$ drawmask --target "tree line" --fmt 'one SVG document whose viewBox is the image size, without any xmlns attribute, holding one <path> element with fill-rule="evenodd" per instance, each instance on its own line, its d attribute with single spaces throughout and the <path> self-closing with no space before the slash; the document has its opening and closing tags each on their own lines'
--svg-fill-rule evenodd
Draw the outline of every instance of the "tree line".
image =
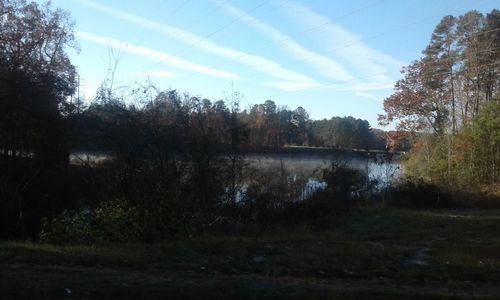
<svg viewBox="0 0 500 300">
<path fill-rule="evenodd" d="M 414 179 L 443 186 L 448 189 L 477 190 L 485 190 L 498 195 L 500 176 L 500 92 L 500 11 L 495 9 L 486 14 L 471 11 L 457 17 L 449 15 L 443 18 L 432 33 L 429 44 L 422 52 L 422 57 L 402 70 L 404 77 L 395 84 L 395 92 L 384 101 L 385 114 L 378 117 L 381 124 L 396 122 L 398 131 L 391 136 L 395 145 L 399 139 L 412 135 L 415 144 L 408 161 L 407 174 Z"/>
<path fill-rule="evenodd" d="M 385 132 L 372 129 L 367 121 L 350 117 L 332 117 L 331 119 L 311 120 L 307 111 L 301 107 L 292 110 L 285 107 L 278 107 L 273 100 L 267 100 L 262 104 L 256 104 L 247 109 L 241 110 L 237 92 L 232 100 L 219 100 L 215 101 L 187 94 L 179 94 L 176 90 L 160 91 L 152 86 L 133 89 L 133 102 L 128 99 L 107 99 L 108 94 L 99 91 L 97 96 L 89 106 L 70 116 L 69 119 L 76 124 L 70 136 L 71 147 L 76 150 L 91 150 L 107 152 L 127 146 L 119 143 L 111 144 L 120 132 L 124 139 L 137 133 L 138 128 L 148 123 L 147 119 L 161 118 L 163 123 L 154 124 L 160 128 L 170 122 L 177 125 L 184 124 L 194 126 L 192 122 L 180 122 L 196 112 L 203 115 L 203 129 L 209 129 L 205 133 L 216 138 L 221 145 L 230 145 L 235 137 L 242 149 L 247 151 L 270 150 L 279 150 L 286 146 L 301 146 L 324 147 L 339 149 L 385 149 Z M 137 145 L 147 145 L 150 135 L 135 138 Z M 175 142 L 179 145 L 187 141 L 187 137 L 179 136 Z M 120 122 L 121 129 L 112 130 Z M 172 130 L 172 132 L 188 132 L 188 130 Z M 229 130 L 229 126 L 237 127 Z M 128 127 L 123 124 L 128 123 Z"/>
</svg>

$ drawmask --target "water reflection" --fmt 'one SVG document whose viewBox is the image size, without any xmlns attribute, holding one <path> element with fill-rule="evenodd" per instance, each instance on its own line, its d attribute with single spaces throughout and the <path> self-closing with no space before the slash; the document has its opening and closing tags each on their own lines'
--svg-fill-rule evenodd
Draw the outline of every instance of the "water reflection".
<svg viewBox="0 0 500 300">
<path fill-rule="evenodd" d="M 389 186 L 391 182 L 401 176 L 402 172 L 399 156 L 390 154 L 380 153 L 368 155 L 350 155 L 328 154 L 319 155 L 317 154 L 259 154 L 247 155 L 245 159 L 247 163 L 247 171 L 243 173 L 242 196 L 244 196 L 249 186 L 253 184 L 262 189 L 280 190 L 280 185 L 286 188 L 287 192 L 277 196 L 287 198 L 291 201 L 299 201 L 308 198 L 316 192 L 326 189 L 328 185 L 323 180 L 323 172 L 332 166 L 332 163 L 361 171 L 368 176 L 368 180 L 374 190 L 381 190 Z"/>
<path fill-rule="evenodd" d="M 287 191 L 282 191 L 282 197 L 289 197 L 296 200 L 306 199 L 316 192 L 326 189 L 327 185 L 323 180 L 323 171 L 331 166 L 332 162 L 354 169 L 359 170 L 368 175 L 369 180 L 379 189 L 386 187 L 394 180 L 401 176 L 402 172 L 399 155 L 395 154 L 380 153 L 359 155 L 333 154 L 307 154 L 289 153 L 283 154 L 267 153 L 245 155 L 244 159 L 246 163 L 243 172 L 243 176 L 236 194 L 236 201 L 243 200 L 249 187 L 253 185 L 253 189 L 272 185 L 286 187 Z M 70 154 L 70 163 L 77 165 L 84 165 L 97 166 L 113 158 L 105 153 L 75 152 Z"/>
<path fill-rule="evenodd" d="M 350 155 L 328 154 L 319 155 L 317 154 L 262 154 L 246 155 L 246 161 L 250 167 L 261 170 L 284 167 L 292 174 L 307 176 L 312 179 L 321 179 L 321 171 L 330 167 L 332 162 L 335 162 L 342 165 L 365 172 L 369 176 L 370 180 L 375 180 L 383 184 L 387 184 L 392 180 L 398 178 L 402 173 L 399 155 L 391 155 L 391 156 L 381 153 L 364 156 Z"/>
</svg>

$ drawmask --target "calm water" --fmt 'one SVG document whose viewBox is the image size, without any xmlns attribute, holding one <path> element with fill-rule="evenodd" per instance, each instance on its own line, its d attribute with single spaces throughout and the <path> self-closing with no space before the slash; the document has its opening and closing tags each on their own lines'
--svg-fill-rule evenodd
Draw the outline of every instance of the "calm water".
<svg viewBox="0 0 500 300">
<path fill-rule="evenodd" d="M 266 154 L 246 155 L 246 161 L 249 167 L 255 169 L 264 171 L 269 170 L 279 175 L 280 170 L 285 170 L 288 175 L 288 182 L 295 182 L 300 183 L 297 200 L 301 200 L 305 199 L 314 193 L 327 187 L 326 183 L 322 181 L 322 171 L 330 167 L 334 163 L 342 165 L 365 172 L 369 175 L 370 180 L 375 180 L 376 183 L 375 188 L 382 189 L 390 185 L 392 181 L 402 175 L 402 170 L 399 158 L 395 156 L 390 159 L 382 154 L 373 154 L 366 157 L 355 155 L 323 154 Z M 244 192 L 247 185 L 244 178 L 242 187 Z"/>
<path fill-rule="evenodd" d="M 290 173 L 304 175 L 310 174 L 310 178 L 317 178 L 320 174 L 321 170 L 329 167 L 334 162 L 345 165 L 351 168 L 360 170 L 366 172 L 371 179 L 375 179 L 381 182 L 386 183 L 392 179 L 399 177 L 402 173 L 401 165 L 399 159 L 395 156 L 391 159 L 384 158 L 384 154 L 373 154 L 369 157 L 363 157 L 355 155 L 321 154 L 259 154 L 255 155 L 247 155 L 246 160 L 250 166 L 258 169 L 275 168 L 285 167 Z"/>
<path fill-rule="evenodd" d="M 310 154 L 289 153 L 285 154 L 253 154 L 244 156 L 247 164 L 247 169 L 253 169 L 265 171 L 284 169 L 288 175 L 288 181 L 302 180 L 304 182 L 301 199 L 316 191 L 326 188 L 326 183 L 322 182 L 321 178 L 323 170 L 331 166 L 333 162 L 366 172 L 371 180 L 377 180 L 379 188 L 389 185 L 391 181 L 402 175 L 402 169 L 397 154 L 391 159 L 386 158 L 383 154 L 372 154 L 366 157 L 364 156 L 340 154 Z M 83 164 L 98 165 L 112 158 L 108 155 L 100 153 L 79 152 L 75 152 L 70 155 L 70 162 L 73 164 Z M 243 191 L 246 187 L 245 178 L 243 178 Z"/>
</svg>

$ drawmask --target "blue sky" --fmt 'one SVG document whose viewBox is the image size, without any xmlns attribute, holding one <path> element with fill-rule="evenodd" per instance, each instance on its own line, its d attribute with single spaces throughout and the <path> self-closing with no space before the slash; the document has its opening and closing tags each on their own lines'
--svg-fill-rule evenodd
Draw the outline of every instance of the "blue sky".
<svg viewBox="0 0 500 300">
<path fill-rule="evenodd" d="M 110 64 L 118 57 L 118 65 L 115 74 L 115 87 L 128 86 L 149 79 L 163 89 L 171 88 L 216 100 L 227 98 L 233 90 L 242 93 L 241 108 L 271 99 L 279 105 L 285 105 L 292 109 L 302 105 L 314 119 L 318 119 L 349 115 L 368 120 L 373 127 L 377 127 L 376 116 L 383 112 L 383 99 L 391 94 L 393 84 L 400 76 L 400 69 L 418 57 L 430 39 L 432 30 L 444 15 L 459 15 L 473 9 L 485 13 L 499 7 L 499 0 L 353 0 L 349 1 L 331 0 L 302 1 L 296 0 L 141 0 L 52 0 L 53 6 L 68 10 L 76 23 L 75 30 L 80 49 L 79 53 L 72 52 L 71 57 L 81 76 L 82 91 L 87 99 L 92 98 L 96 89 L 107 76 Z"/>
</svg>

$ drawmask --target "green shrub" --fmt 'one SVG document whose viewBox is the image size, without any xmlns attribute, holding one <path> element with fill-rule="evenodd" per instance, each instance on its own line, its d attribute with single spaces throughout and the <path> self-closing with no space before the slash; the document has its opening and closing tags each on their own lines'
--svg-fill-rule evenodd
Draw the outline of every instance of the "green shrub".
<svg viewBox="0 0 500 300">
<path fill-rule="evenodd" d="M 405 173 L 408 180 L 416 182 L 421 181 L 452 193 L 459 191 L 463 193 L 476 193 L 498 198 L 500 191 L 500 102 L 494 101 L 484 106 L 475 119 L 461 129 L 455 134 L 429 135 L 421 137 L 411 151 L 405 164 Z"/>
<path fill-rule="evenodd" d="M 114 242 L 134 242 L 146 239 L 146 219 L 138 208 L 130 205 L 125 200 L 117 199 L 118 200 L 108 201 L 103 203 L 93 210 L 87 208 L 78 210 L 65 211 L 51 220 L 44 219 L 42 223 L 42 230 L 40 234 L 40 239 L 42 242 L 61 243 L 91 243 Z"/>
<path fill-rule="evenodd" d="M 88 209 L 83 209 L 78 211 L 70 210 L 66 210 L 51 220 L 47 218 L 42 219 L 42 229 L 40 235 L 40 240 L 43 242 L 59 243 L 78 242 L 86 243 L 92 240 L 91 234 L 91 222 L 94 217 L 92 211 Z"/>
</svg>

